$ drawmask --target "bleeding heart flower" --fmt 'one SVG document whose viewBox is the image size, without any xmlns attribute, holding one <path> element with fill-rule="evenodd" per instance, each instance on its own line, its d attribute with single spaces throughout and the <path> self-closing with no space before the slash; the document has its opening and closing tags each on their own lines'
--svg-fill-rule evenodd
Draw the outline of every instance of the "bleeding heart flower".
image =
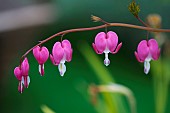
<svg viewBox="0 0 170 113">
<path fill-rule="evenodd" d="M 44 64 L 47 60 L 49 56 L 49 52 L 47 48 L 45 47 L 40 47 L 38 46 L 33 49 L 33 54 L 37 61 L 38 61 L 39 65 L 39 72 L 42 77 L 44 74 Z"/>
<path fill-rule="evenodd" d="M 21 66 L 16 67 L 14 70 L 14 74 L 16 78 L 17 78 L 19 82 L 18 89 L 19 92 L 22 93 L 24 89 L 23 85 L 27 88 L 28 88 L 30 81 L 30 77 L 28 75 L 29 69 L 29 65 L 28 60 L 26 57 L 21 64 Z"/>
<path fill-rule="evenodd" d="M 29 69 L 29 65 L 28 60 L 29 59 L 25 58 L 22 63 L 21 66 L 21 71 L 24 78 L 24 85 L 27 89 L 28 88 L 30 81 L 30 77 L 28 75 Z"/>
<path fill-rule="evenodd" d="M 50 58 L 51 60 L 54 65 L 58 65 L 58 68 L 61 76 L 63 76 L 66 70 L 65 61 L 70 62 L 72 58 L 72 51 L 71 44 L 68 40 L 64 40 L 61 42 L 56 42 L 53 47 L 52 52 L 52 56 L 50 53 Z"/>
<path fill-rule="evenodd" d="M 22 93 L 24 89 L 23 84 L 24 84 L 24 80 L 22 74 L 20 67 L 16 67 L 14 70 L 14 74 L 16 78 L 17 78 L 19 82 L 18 86 L 18 90 L 21 94 Z"/>
<path fill-rule="evenodd" d="M 150 39 L 149 41 L 143 40 L 140 42 L 137 48 L 137 53 L 135 50 L 135 55 L 137 60 L 140 62 L 144 62 L 144 70 L 145 74 L 149 74 L 148 73 L 150 69 L 150 61 L 153 60 L 158 60 L 158 59 L 160 55 L 160 51 L 157 41 L 154 39 Z"/>
<path fill-rule="evenodd" d="M 104 63 L 107 67 L 110 63 L 110 60 L 108 58 L 108 53 L 116 54 L 118 52 L 122 45 L 122 43 L 118 44 L 118 37 L 116 33 L 111 31 L 109 31 L 108 33 L 107 31 L 107 35 L 105 32 L 101 32 L 96 35 L 95 39 L 95 43 L 92 44 L 92 45 L 94 49 L 97 54 L 102 54 L 104 52 L 105 54 L 105 58 Z"/>
</svg>

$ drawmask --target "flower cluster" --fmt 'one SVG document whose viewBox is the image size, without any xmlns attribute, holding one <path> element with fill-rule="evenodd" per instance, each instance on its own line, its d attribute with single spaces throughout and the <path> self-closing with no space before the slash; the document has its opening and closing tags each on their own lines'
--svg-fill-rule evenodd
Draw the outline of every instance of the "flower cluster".
<svg viewBox="0 0 170 113">
<path fill-rule="evenodd" d="M 52 62 L 56 67 L 57 65 L 61 76 L 64 76 L 64 74 L 66 70 L 65 61 L 70 62 L 72 58 L 72 49 L 71 44 L 68 40 L 64 40 L 61 42 L 56 42 L 53 47 L 52 52 L 52 54 L 50 54 L 50 58 Z M 18 90 L 21 94 L 23 91 L 25 85 L 25 88 L 28 88 L 30 81 L 30 77 L 28 76 L 29 70 L 29 65 L 28 60 L 26 57 L 21 64 L 21 65 L 15 68 L 14 70 L 14 74 L 18 81 L 19 81 Z M 49 52 L 47 48 L 43 46 L 44 47 L 36 46 L 33 50 L 33 54 L 39 65 L 39 72 L 42 77 L 45 74 L 44 67 L 45 62 L 48 60 L 49 56 Z"/>
<path fill-rule="evenodd" d="M 28 75 L 29 69 L 29 65 L 28 60 L 26 57 L 21 64 L 21 65 L 15 68 L 14 70 L 14 74 L 18 81 L 19 81 L 18 90 L 21 94 L 22 93 L 24 89 L 23 85 L 27 88 L 28 88 L 30 81 L 30 77 Z"/>
<path fill-rule="evenodd" d="M 53 65 L 58 66 L 58 69 L 61 76 L 65 76 L 64 75 L 66 71 L 66 67 L 65 63 L 66 61 L 69 62 L 72 60 L 72 54 L 73 50 L 72 49 L 71 44 L 68 40 L 64 40 L 61 42 L 56 42 L 53 47 L 52 50 L 52 54 L 49 55 L 49 52 L 47 48 L 46 47 L 36 46 L 33 50 L 33 54 L 39 65 L 39 72 L 42 77 L 45 73 L 44 68 L 45 61 L 46 62 L 48 59 L 50 55 L 50 59 Z M 101 32 L 96 35 L 94 43 L 92 43 L 93 48 L 97 54 L 105 54 L 104 64 L 107 66 L 110 64 L 110 59 L 109 61 L 108 55 L 109 53 L 114 54 L 116 54 L 120 49 L 122 45 L 122 43 L 119 43 L 118 45 L 118 37 L 116 33 L 112 31 L 110 31 L 106 33 L 105 32 Z M 149 41 L 143 40 L 140 42 L 137 48 L 137 52 L 135 52 L 135 55 L 138 61 L 140 62 L 144 62 L 144 71 L 147 75 L 150 69 L 150 61 L 152 60 L 156 60 L 159 58 L 160 54 L 160 49 L 159 49 L 157 41 L 154 39 L 150 39 Z M 18 80 L 19 81 L 18 90 L 21 94 L 23 92 L 24 88 L 24 87 L 28 88 L 30 82 L 30 78 L 28 75 L 29 69 L 29 65 L 28 60 L 29 59 L 25 58 L 20 65 L 14 69 L 14 74 Z"/>
</svg>

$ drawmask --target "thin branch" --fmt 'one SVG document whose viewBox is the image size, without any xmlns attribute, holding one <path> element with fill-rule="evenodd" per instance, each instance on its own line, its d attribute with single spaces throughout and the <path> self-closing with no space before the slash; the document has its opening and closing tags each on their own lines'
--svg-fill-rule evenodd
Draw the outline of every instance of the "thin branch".
<svg viewBox="0 0 170 113">
<path fill-rule="evenodd" d="M 139 21 L 146 27 L 151 27 L 143 21 L 139 16 L 135 16 L 138 20 Z M 147 35 L 146 38 L 148 41 L 149 35 L 149 31 L 147 31 Z"/>
<path fill-rule="evenodd" d="M 136 16 L 136 17 L 144 26 L 149 27 L 151 27 L 145 23 L 139 16 Z"/>
<path fill-rule="evenodd" d="M 21 58 L 20 61 L 21 63 L 24 57 L 25 59 L 25 56 L 31 52 L 35 47 L 41 45 L 46 42 L 56 37 L 57 36 L 70 33 L 73 32 L 88 31 L 99 29 L 107 27 L 115 26 L 120 27 L 126 27 L 131 28 L 144 30 L 154 32 L 170 32 L 170 29 L 158 29 L 149 27 L 145 27 L 131 24 L 119 23 L 109 23 L 102 25 L 93 27 L 83 28 L 71 29 L 59 32 L 47 38 L 36 45 L 28 50 Z"/>
</svg>

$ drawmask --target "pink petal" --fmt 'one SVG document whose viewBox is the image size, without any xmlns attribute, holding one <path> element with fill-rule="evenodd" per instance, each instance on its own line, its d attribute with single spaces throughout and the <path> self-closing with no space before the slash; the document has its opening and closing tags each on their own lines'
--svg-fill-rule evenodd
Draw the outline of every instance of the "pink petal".
<svg viewBox="0 0 170 113">
<path fill-rule="evenodd" d="M 112 52 L 115 50 L 118 43 L 118 37 L 116 33 L 111 31 L 110 30 L 107 34 L 107 45 L 108 49 Z"/>
<path fill-rule="evenodd" d="M 59 64 L 62 59 L 63 59 L 64 55 L 64 49 L 62 47 L 60 42 L 56 42 L 53 47 L 52 52 L 55 63 Z"/>
<path fill-rule="evenodd" d="M 69 62 L 71 61 L 72 57 L 72 52 L 73 52 L 71 47 L 71 43 L 67 40 L 63 40 L 62 43 L 62 47 L 64 50 L 64 52 L 66 56 L 64 57 L 66 57 L 66 61 Z"/>
<path fill-rule="evenodd" d="M 92 46 L 96 53 L 98 54 L 102 54 L 103 53 L 99 53 L 97 49 L 95 44 L 93 43 L 92 42 Z"/>
<path fill-rule="evenodd" d="M 106 34 L 103 32 L 101 32 L 97 34 L 95 38 L 95 44 L 96 48 L 99 53 L 103 53 L 104 49 L 105 51 L 106 45 Z"/>
<path fill-rule="evenodd" d="M 139 57 L 137 52 L 135 51 L 134 53 L 137 60 L 137 61 L 142 63 L 143 62 L 145 61 L 141 61 Z"/>
<path fill-rule="evenodd" d="M 29 69 L 29 65 L 28 60 L 29 59 L 25 58 L 22 63 L 21 66 L 22 75 L 24 76 L 28 76 Z"/>
<path fill-rule="evenodd" d="M 149 53 L 149 48 L 147 44 L 147 41 L 146 40 L 142 40 L 139 44 L 137 50 L 138 56 L 142 62 L 143 61 L 145 60 Z"/>
<path fill-rule="evenodd" d="M 38 46 L 33 49 L 33 54 L 36 59 L 37 60 L 39 64 L 44 64 L 47 60 L 49 56 L 49 52 L 47 48 L 45 47 L 40 47 Z"/>
<path fill-rule="evenodd" d="M 40 48 L 41 47 L 37 46 L 33 49 L 33 54 L 37 61 L 41 60 L 40 59 L 39 55 L 40 57 Z"/>
<path fill-rule="evenodd" d="M 65 48 L 71 48 L 71 43 L 67 40 L 63 40 L 62 43 L 62 47 Z"/>
<path fill-rule="evenodd" d="M 71 61 L 72 57 L 72 49 L 66 48 L 64 48 L 64 52 L 66 56 L 66 61 L 69 62 Z"/>
<path fill-rule="evenodd" d="M 19 81 L 18 88 L 19 93 L 22 93 L 24 89 L 23 85 L 21 81 Z"/>
<path fill-rule="evenodd" d="M 55 65 L 59 65 L 57 64 L 56 64 L 52 55 L 50 53 L 50 59 L 54 66 Z"/>
<path fill-rule="evenodd" d="M 45 63 L 47 60 L 49 56 L 49 52 L 47 48 L 46 47 L 42 47 L 40 52 L 40 56 L 38 57 L 40 57 L 39 64 L 41 64 L 41 65 Z"/>
<path fill-rule="evenodd" d="M 153 59 L 156 60 L 159 58 L 160 54 L 160 52 L 157 41 L 154 39 L 150 39 L 148 42 L 150 52 Z"/>
<path fill-rule="evenodd" d="M 122 45 L 122 41 L 117 47 L 115 51 L 111 52 L 112 54 L 116 54 L 120 49 Z"/>
<path fill-rule="evenodd" d="M 22 73 L 20 69 L 20 67 L 16 67 L 14 70 L 14 74 L 16 78 L 20 81 L 21 81 L 22 77 Z"/>
</svg>

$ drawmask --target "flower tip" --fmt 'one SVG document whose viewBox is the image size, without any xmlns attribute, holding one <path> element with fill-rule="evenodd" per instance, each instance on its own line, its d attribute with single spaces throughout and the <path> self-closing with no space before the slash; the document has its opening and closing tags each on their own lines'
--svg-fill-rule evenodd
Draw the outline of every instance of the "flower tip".
<svg viewBox="0 0 170 113">
<path fill-rule="evenodd" d="M 131 13 L 136 17 L 137 17 L 140 11 L 140 6 L 138 4 L 137 5 L 135 1 L 133 1 L 129 4 L 128 8 Z"/>
<path fill-rule="evenodd" d="M 147 74 L 149 73 L 150 69 L 150 61 L 145 61 L 144 64 L 144 73 Z"/>
<path fill-rule="evenodd" d="M 149 72 L 149 70 L 145 69 L 144 68 L 144 73 L 147 75 Z"/>
<path fill-rule="evenodd" d="M 109 64 L 105 63 L 105 66 L 109 66 Z"/>
<path fill-rule="evenodd" d="M 18 89 L 18 91 L 21 95 L 23 93 L 22 89 L 20 92 Z"/>
<path fill-rule="evenodd" d="M 23 92 L 18 90 L 18 91 L 21 95 Z"/>
<path fill-rule="evenodd" d="M 122 46 L 122 42 L 120 43 L 119 44 L 117 47 L 116 51 L 118 52 Z"/>
<path fill-rule="evenodd" d="M 148 72 L 143 72 L 147 75 L 148 75 Z"/>
<path fill-rule="evenodd" d="M 104 63 L 107 67 L 110 63 L 110 60 L 109 59 L 105 59 L 104 62 Z"/>
<path fill-rule="evenodd" d="M 23 80 L 22 81 L 26 89 L 27 87 L 28 89 L 30 82 L 30 77 L 28 75 L 27 77 L 23 77 Z"/>
<path fill-rule="evenodd" d="M 93 22 L 97 22 L 101 21 L 101 18 L 97 17 L 98 16 L 91 15 L 91 19 Z"/>
<path fill-rule="evenodd" d="M 63 78 L 64 74 L 63 71 L 62 73 L 61 71 L 60 74 Z"/>
<path fill-rule="evenodd" d="M 66 67 L 64 63 L 60 63 L 58 66 L 59 72 L 61 76 L 64 76 L 64 74 L 66 71 Z"/>
<path fill-rule="evenodd" d="M 21 95 L 23 93 L 24 89 L 22 81 L 19 81 L 18 87 L 18 91 Z"/>
<path fill-rule="evenodd" d="M 41 76 L 44 76 L 44 64 L 40 65 L 39 66 L 39 72 Z"/>
</svg>

